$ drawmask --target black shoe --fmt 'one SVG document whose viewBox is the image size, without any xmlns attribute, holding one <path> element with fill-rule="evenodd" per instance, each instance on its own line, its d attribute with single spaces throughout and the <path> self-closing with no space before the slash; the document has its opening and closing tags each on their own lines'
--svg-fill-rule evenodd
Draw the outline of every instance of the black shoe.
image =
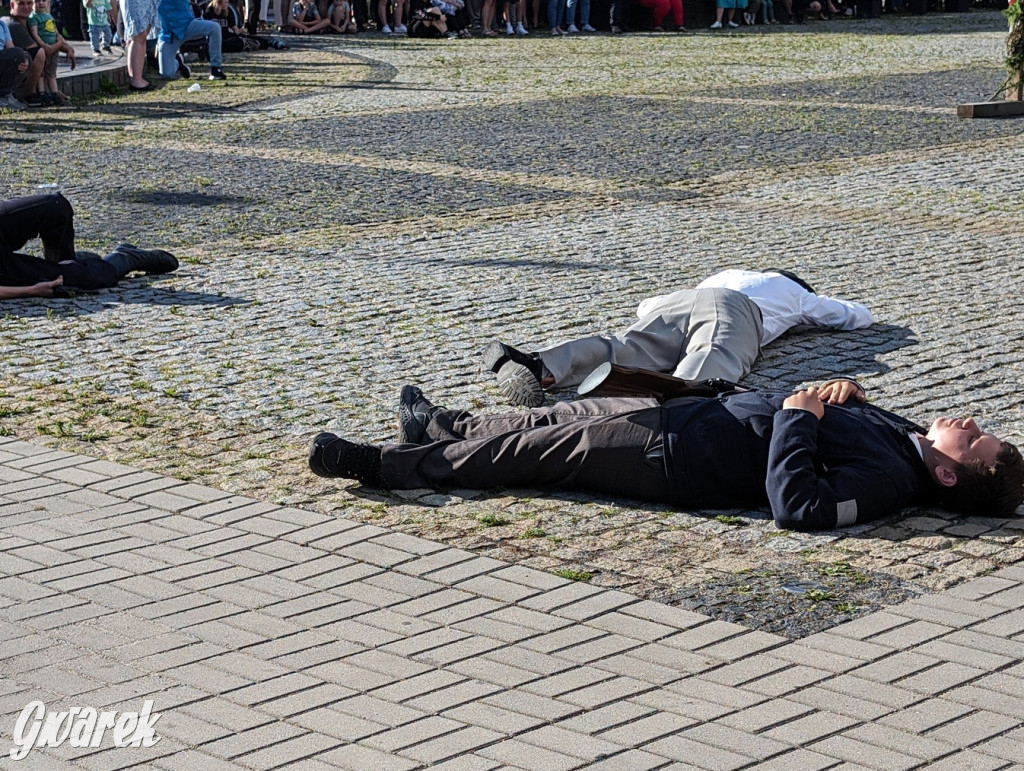
<svg viewBox="0 0 1024 771">
<path fill-rule="evenodd" d="M 95 260 L 102 259 L 101 255 L 94 252 L 83 250 L 75 250 L 75 260 L 79 262 L 86 260 Z"/>
<path fill-rule="evenodd" d="M 178 68 L 177 72 L 180 77 L 187 79 L 191 77 L 191 69 L 187 66 L 181 53 L 177 53 L 176 57 L 178 64 Z"/>
<path fill-rule="evenodd" d="M 495 340 L 488 344 L 483 353 L 484 369 L 496 373 L 508 362 L 511 361 L 521 365 L 533 372 L 538 381 L 542 379 L 542 363 L 540 357 L 536 354 L 527 354 L 499 341 Z"/>
<path fill-rule="evenodd" d="M 399 429 L 397 442 L 403 444 L 422 444 L 426 435 L 426 430 L 434 415 L 440 408 L 433 405 L 418 387 L 407 385 L 401 389 L 399 405 Z"/>
<path fill-rule="evenodd" d="M 209 79 L 212 80 L 227 80 L 226 75 L 221 67 L 212 67 L 211 65 Z"/>
<path fill-rule="evenodd" d="M 349 442 L 331 433 L 323 432 L 315 437 L 309 450 L 308 463 L 312 472 L 321 477 L 354 479 L 367 486 L 383 487 L 381 472 L 381 448 Z"/>
<path fill-rule="evenodd" d="M 102 259 L 114 265 L 120 279 L 131 272 L 140 271 L 149 274 L 163 274 L 172 272 L 180 266 L 177 259 L 167 251 L 157 249 L 147 250 L 141 249 L 132 244 L 122 243 L 115 247 L 114 251 Z"/>
</svg>

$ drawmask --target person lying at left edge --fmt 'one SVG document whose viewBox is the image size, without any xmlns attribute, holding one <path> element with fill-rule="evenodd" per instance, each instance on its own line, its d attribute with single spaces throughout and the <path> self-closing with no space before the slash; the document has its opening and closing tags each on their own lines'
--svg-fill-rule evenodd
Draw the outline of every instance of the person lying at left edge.
<svg viewBox="0 0 1024 771">
<path fill-rule="evenodd" d="M 354 479 L 368 486 L 390 489 L 443 488 L 488 489 L 498 487 L 575 490 L 669 503 L 686 510 L 770 506 L 777 527 L 800 530 L 831 529 L 891 516 L 910 504 L 937 505 L 962 513 L 998 517 L 1011 516 L 1024 497 L 1024 458 L 1015 446 L 981 430 L 972 418 L 936 418 L 928 429 L 867 403 L 865 390 L 853 380 L 837 379 L 795 392 L 754 391 L 672 399 L 660 404 L 651 398 L 590 398 L 506 415 L 480 415 L 434 406 L 417 387 L 405 386 L 400 396 L 398 442 L 380 447 L 351 442 L 326 432 L 315 437 L 309 453 L 309 468 L 319 476 Z"/>
</svg>

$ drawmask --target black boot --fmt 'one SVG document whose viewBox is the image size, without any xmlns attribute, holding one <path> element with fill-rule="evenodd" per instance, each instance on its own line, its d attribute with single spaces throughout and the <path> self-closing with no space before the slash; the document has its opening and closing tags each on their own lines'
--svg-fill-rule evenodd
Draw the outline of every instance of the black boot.
<svg viewBox="0 0 1024 771">
<path fill-rule="evenodd" d="M 147 250 L 141 249 L 131 244 L 125 243 L 118 245 L 111 254 L 107 255 L 103 260 L 113 265 L 119 280 L 131 272 L 139 271 L 149 274 L 162 274 L 172 272 L 180 266 L 177 260 L 171 253 L 159 249 Z"/>
<path fill-rule="evenodd" d="M 499 341 L 495 340 L 489 343 L 483 354 L 483 363 L 484 369 L 496 373 L 508 362 L 512 361 L 525 367 L 540 381 L 543 375 L 543 365 L 539 355 L 533 353 L 527 354 Z"/>
<path fill-rule="evenodd" d="M 354 479 L 365 485 L 375 487 L 384 487 L 381 472 L 381 448 L 350 442 L 331 433 L 324 432 L 317 435 L 312 442 L 308 457 L 309 466 L 312 472 L 320 477 Z"/>
<path fill-rule="evenodd" d="M 432 404 L 418 387 L 407 385 L 401 389 L 399 404 L 399 429 L 397 442 L 401 444 L 421 444 L 425 443 L 427 429 L 435 413 L 442 409 Z"/>
</svg>

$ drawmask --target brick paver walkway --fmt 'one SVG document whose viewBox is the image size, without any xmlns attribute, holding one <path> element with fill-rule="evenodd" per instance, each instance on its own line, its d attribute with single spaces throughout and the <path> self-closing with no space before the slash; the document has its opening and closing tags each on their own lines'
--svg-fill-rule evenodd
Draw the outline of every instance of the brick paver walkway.
<svg viewBox="0 0 1024 771">
<path fill-rule="evenodd" d="M 14 723 L 27 704 L 40 699 L 50 711 L 83 708 L 138 711 L 151 699 L 160 741 L 150 748 L 114 747 L 109 736 L 96 748 L 60 745 L 35 749 L 16 767 L 110 769 L 139 764 L 165 769 L 414 769 L 434 765 L 446 769 L 800 769 L 1021 768 L 1024 744 L 1024 569 L 1015 566 L 794 642 L 766 633 L 339 517 L 269 504 L 119 465 L 11 439 L 0 445 L 0 586 L 3 689 L 0 750 L 14 739 Z"/>
<path fill-rule="evenodd" d="M 986 429 L 1024 440 L 1024 348 L 1020 122 L 956 120 L 955 104 L 987 98 L 1000 82 L 1006 21 L 994 11 L 717 33 L 420 42 L 396 37 L 290 39 L 292 49 L 229 58 L 227 82 L 173 81 L 151 92 L 101 95 L 72 109 L 1 116 L 4 194 L 23 195 L 55 183 L 75 203 L 80 246 L 102 251 L 123 240 L 166 246 L 182 258 L 180 271 L 74 299 L 5 302 L 0 327 L 0 484 L 3 739 L 12 740 L 15 717 L 34 698 L 54 707 L 137 710 L 152 697 L 162 742 L 147 750 L 59 747 L 36 749 L 21 766 L 111 768 L 141 761 L 171 769 L 232 767 L 403 768 L 455 756 L 451 768 L 672 767 L 915 767 L 998 768 L 1021 762 L 1024 519 L 962 518 L 926 507 L 839 533 L 779 533 L 763 510 L 688 512 L 584 495 L 513 491 L 386 494 L 311 476 L 303 461 L 310 436 L 327 427 L 372 442 L 393 437 L 397 389 L 415 381 L 439 404 L 490 411 L 504 408 L 478 354 L 491 336 L 527 345 L 625 326 L 640 298 L 736 265 L 793 267 L 822 291 L 868 303 L 879 323 L 862 332 L 788 334 L 766 350 L 749 382 L 787 388 L 842 372 L 864 380 L 874 401 L 918 419 L 968 409 Z"/>
</svg>

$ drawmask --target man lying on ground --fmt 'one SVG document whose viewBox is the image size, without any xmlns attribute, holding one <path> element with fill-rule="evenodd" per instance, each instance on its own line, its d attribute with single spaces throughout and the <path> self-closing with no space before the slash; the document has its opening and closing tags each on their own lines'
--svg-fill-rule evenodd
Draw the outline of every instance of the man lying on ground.
<svg viewBox="0 0 1024 771">
<path fill-rule="evenodd" d="M 869 309 L 858 303 L 817 295 L 809 284 L 786 270 L 753 271 L 733 269 L 715 273 L 696 287 L 645 299 L 637 308 L 638 321 L 617 335 L 597 335 L 555 344 L 529 354 L 494 340 L 484 351 L 484 368 L 495 372 L 502 392 L 512 404 L 535 407 L 543 403 L 545 390 L 577 386 L 602 363 L 669 373 L 686 380 L 722 379 L 736 383 L 748 375 L 762 347 L 796 325 L 813 325 L 843 330 L 865 328 L 874 322 Z"/>
<path fill-rule="evenodd" d="M 176 271 L 179 263 L 174 256 L 163 250 L 144 250 L 127 243 L 118 244 L 112 253 L 102 258 L 91 252 L 76 251 L 74 245 L 73 209 L 65 197 L 59 193 L 12 199 L 0 203 L 0 299 L 37 296 L 48 297 L 62 293 L 63 288 L 89 290 L 114 287 L 122 277 L 133 271 L 160 274 Z M 17 252 L 29 241 L 37 237 L 41 239 L 45 258 L 41 259 Z"/>
<path fill-rule="evenodd" d="M 327 433 L 317 435 L 309 452 L 309 467 L 319 476 L 355 479 L 366 485 L 388 489 L 516 487 L 577 490 L 666 503 L 690 509 L 770 506 L 777 527 L 801 530 L 831 529 L 891 516 L 908 505 L 938 505 L 960 512 L 996 517 L 1011 516 L 1024 497 L 1024 459 L 1015 446 L 981 430 L 972 419 L 938 417 L 928 429 L 867 403 L 863 389 L 852 380 L 839 379 L 796 392 L 752 391 L 709 397 L 682 397 L 661 403 L 645 398 L 586 399 L 506 415 L 478 416 L 433 406 L 417 387 L 407 386 L 401 392 L 399 443 L 378 447 L 354 443 Z"/>
</svg>

